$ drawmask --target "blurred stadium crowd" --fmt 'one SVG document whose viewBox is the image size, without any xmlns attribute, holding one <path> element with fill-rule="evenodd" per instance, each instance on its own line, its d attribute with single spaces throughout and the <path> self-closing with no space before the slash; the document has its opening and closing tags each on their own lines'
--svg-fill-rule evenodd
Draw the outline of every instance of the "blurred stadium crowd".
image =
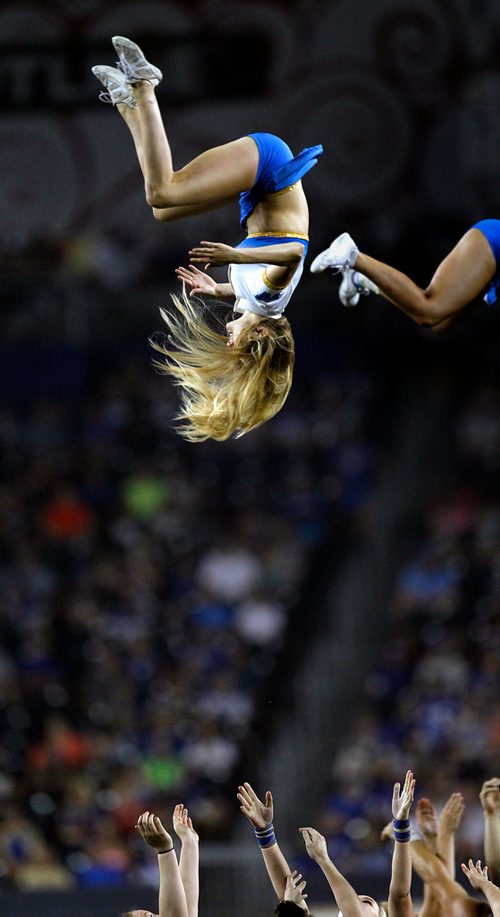
<svg viewBox="0 0 500 917">
<path fill-rule="evenodd" d="M 0 868 L 3 881 L 22 888 L 119 883 L 155 868 L 134 831 L 135 818 L 145 809 L 162 810 L 181 798 L 189 807 L 202 838 L 229 838 L 234 812 L 234 770 L 243 751 L 247 763 L 256 751 L 259 722 L 277 660 L 290 637 L 291 615 L 307 580 L 311 558 L 342 519 L 361 515 L 371 493 L 374 453 L 367 423 L 377 383 L 368 376 L 317 374 L 297 384 L 286 411 L 262 432 L 224 444 L 187 445 L 170 429 L 177 399 L 167 380 L 133 358 L 112 371 L 90 351 L 88 384 L 77 398 L 66 399 L 62 381 L 60 397 L 33 396 L 31 406 L 4 409 L 0 418 L 2 527 L 0 581 L 4 607 L 0 623 L 0 792 L 3 814 L 0 824 Z"/>
<path fill-rule="evenodd" d="M 289 405 L 264 431 L 226 445 L 189 446 L 171 432 L 176 395 L 165 380 L 133 359 L 111 372 L 102 366 L 77 403 L 34 397 L 31 412 L 3 410 L 0 420 L 2 452 L 2 548 L 0 574 L 3 599 L 0 664 L 1 795 L 0 858 L 2 881 L 22 888 L 109 884 L 147 877 L 157 867 L 133 836 L 137 814 L 181 798 L 189 805 L 204 840 L 230 838 L 238 760 L 258 754 L 259 728 L 276 665 L 291 639 L 291 617 L 310 572 L 311 559 L 342 519 L 363 517 L 372 492 L 376 446 L 370 437 L 370 412 L 377 387 L 376 378 L 321 374 L 297 385 Z M 500 392 L 492 384 L 479 384 L 454 407 L 454 473 L 418 520 L 417 551 L 400 572 L 391 599 L 391 626 L 378 667 L 366 676 L 364 700 L 332 762 L 330 790 L 316 824 L 327 836 L 332 858 L 344 872 L 385 873 L 391 853 L 380 845 L 378 833 L 387 819 L 387 788 L 410 764 L 419 776 L 419 786 L 438 806 L 457 788 L 469 803 L 456 847 L 460 860 L 482 847 L 483 819 L 476 795 L 483 779 L 496 772 L 500 749 L 500 702 L 498 698 L 500 501 L 497 480 L 500 457 Z"/>
</svg>

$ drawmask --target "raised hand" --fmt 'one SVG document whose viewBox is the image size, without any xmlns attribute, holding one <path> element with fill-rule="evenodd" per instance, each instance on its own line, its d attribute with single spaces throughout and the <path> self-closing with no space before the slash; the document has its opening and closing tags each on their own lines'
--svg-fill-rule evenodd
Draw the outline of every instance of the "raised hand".
<svg viewBox="0 0 500 917">
<path fill-rule="evenodd" d="M 463 863 L 461 865 L 462 870 L 467 877 L 473 888 L 481 890 L 484 888 L 485 884 L 490 882 L 488 875 L 488 866 L 481 867 L 481 861 L 479 860 L 474 864 L 470 858 L 467 865 Z"/>
<path fill-rule="evenodd" d="M 441 812 L 439 822 L 439 834 L 454 834 L 460 825 L 465 806 L 464 800 L 461 793 L 453 793 L 447 801 Z"/>
<path fill-rule="evenodd" d="M 302 876 L 295 869 L 291 874 L 287 876 L 284 896 L 283 900 L 292 902 L 299 906 L 308 898 L 307 894 L 302 894 L 306 885 L 306 881 L 302 880 Z"/>
<path fill-rule="evenodd" d="M 493 814 L 496 812 L 500 813 L 500 778 L 491 778 L 483 783 L 479 796 L 482 808 L 485 814 Z"/>
<path fill-rule="evenodd" d="M 217 291 L 218 285 L 214 279 L 209 275 L 200 270 L 193 265 L 190 265 L 186 268 L 181 266 L 176 269 L 176 274 L 179 280 L 187 285 L 190 289 L 190 295 L 200 294 L 217 297 Z"/>
<path fill-rule="evenodd" d="M 392 803 L 392 810 L 393 818 L 398 819 L 408 819 L 414 796 L 415 783 L 415 779 L 411 770 L 407 770 L 402 790 L 400 788 L 400 783 L 398 782 L 394 785 Z"/>
<path fill-rule="evenodd" d="M 245 782 L 243 785 L 238 787 L 237 797 L 240 803 L 240 808 L 243 813 L 249 820 L 255 828 L 261 829 L 273 822 L 273 799 L 270 791 L 266 791 L 265 798 L 265 803 L 260 800 L 249 783 Z"/>
<path fill-rule="evenodd" d="M 193 827 L 193 824 L 188 812 L 188 810 L 182 803 L 176 805 L 173 812 L 173 828 L 183 843 L 190 840 L 199 841 L 199 837 Z"/>
<path fill-rule="evenodd" d="M 146 811 L 139 818 L 135 827 L 145 842 L 159 853 L 166 852 L 173 849 L 173 841 L 171 836 L 166 830 L 162 824 L 160 818 L 153 813 Z"/>
<path fill-rule="evenodd" d="M 217 266 L 227 264 L 238 260 L 237 252 L 235 248 L 220 242 L 201 241 L 199 246 L 192 248 L 189 252 L 190 262 L 195 263 L 201 263 L 205 265 L 205 269 L 211 266 Z"/>
<path fill-rule="evenodd" d="M 415 810 L 417 824 L 423 839 L 428 849 L 435 854 L 437 853 L 437 842 L 439 827 L 438 819 L 433 805 L 430 799 L 426 797 L 422 797 L 417 803 Z"/>
<path fill-rule="evenodd" d="M 311 859 L 317 862 L 322 859 L 328 858 L 328 851 L 325 837 L 312 827 L 303 827 L 299 829 L 305 844 L 306 850 Z"/>
</svg>

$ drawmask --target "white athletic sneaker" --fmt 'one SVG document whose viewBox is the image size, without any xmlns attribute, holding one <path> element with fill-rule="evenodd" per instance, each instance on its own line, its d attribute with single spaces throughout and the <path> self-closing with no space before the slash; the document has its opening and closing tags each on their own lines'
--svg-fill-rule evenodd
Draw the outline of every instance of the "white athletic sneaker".
<svg viewBox="0 0 500 917">
<path fill-rule="evenodd" d="M 329 269 L 340 271 L 344 271 L 353 267 L 359 250 L 355 243 L 349 234 L 346 232 L 337 237 L 331 244 L 329 248 L 318 255 L 313 261 L 310 267 L 311 273 L 317 273 Z"/>
<path fill-rule="evenodd" d="M 352 307 L 357 305 L 361 295 L 367 295 L 371 292 L 378 294 L 380 291 L 376 284 L 364 275 L 354 269 L 350 268 L 343 272 L 342 280 L 339 289 L 339 298 L 342 304 L 347 307 Z"/>
<path fill-rule="evenodd" d="M 139 46 L 128 38 L 121 36 L 113 36 L 112 43 L 119 58 L 118 67 L 125 75 L 130 84 L 143 80 L 150 81 L 154 87 L 162 80 L 163 75 L 160 69 L 148 62 L 145 56 Z"/>
<path fill-rule="evenodd" d="M 98 65 L 91 68 L 93 73 L 97 78 L 105 87 L 107 91 L 99 93 L 99 99 L 104 102 L 115 104 L 121 103 L 132 109 L 136 109 L 137 105 L 132 92 L 130 84 L 122 71 L 116 68 L 105 65 Z"/>
</svg>

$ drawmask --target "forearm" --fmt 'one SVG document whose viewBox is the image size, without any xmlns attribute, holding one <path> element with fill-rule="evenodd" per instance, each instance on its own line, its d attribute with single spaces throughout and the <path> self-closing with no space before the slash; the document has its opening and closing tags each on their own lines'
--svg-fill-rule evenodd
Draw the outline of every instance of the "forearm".
<svg viewBox="0 0 500 917">
<path fill-rule="evenodd" d="M 484 822 L 485 829 L 484 836 L 484 858 L 488 868 L 490 877 L 493 881 L 498 883 L 500 880 L 500 812 L 496 811 L 492 813 L 485 813 Z"/>
<path fill-rule="evenodd" d="M 196 840 L 188 839 L 182 842 L 182 845 L 179 866 L 179 870 L 187 905 L 188 917 L 197 917 L 198 913 L 199 891 L 199 846 Z"/>
<path fill-rule="evenodd" d="M 170 222 L 188 217 L 194 215 L 198 215 L 209 211 L 213 209 L 213 205 L 188 204 L 190 205 L 176 205 L 159 208 L 160 207 L 152 207 L 152 212 L 155 219 L 161 222 Z"/>
<path fill-rule="evenodd" d="M 392 868 L 388 902 L 389 904 L 389 913 L 390 917 L 406 917 L 412 913 L 411 888 L 412 869 L 410 843 L 395 841 L 392 862 Z"/>
<path fill-rule="evenodd" d="M 172 850 L 167 853 L 158 855 L 159 876 L 159 913 L 158 917 L 189 917 L 188 912 L 185 894 L 176 857 L 175 851 Z"/>
<path fill-rule="evenodd" d="M 236 263 L 260 263 L 281 266 L 287 266 L 296 265 L 302 258 L 304 251 L 304 247 L 299 243 L 292 242 L 255 248 L 247 247 L 235 249 L 237 253 L 237 259 Z"/>
<path fill-rule="evenodd" d="M 342 875 L 329 858 L 316 860 L 329 884 L 339 910 L 347 917 L 363 917 L 364 913 L 362 905 L 357 894 L 346 878 Z"/>
<path fill-rule="evenodd" d="M 235 297 L 234 291 L 230 283 L 222 283 L 216 285 L 214 296 L 219 299 L 234 299 Z"/>
<path fill-rule="evenodd" d="M 489 881 L 483 886 L 482 890 L 491 908 L 494 917 L 500 917 L 500 888 L 496 886 L 493 882 Z"/>
<path fill-rule="evenodd" d="M 277 842 L 271 846 L 261 849 L 262 854 L 268 875 L 278 899 L 282 900 L 284 895 L 286 884 L 286 879 L 291 871 L 289 866 Z"/>
<path fill-rule="evenodd" d="M 455 879 L 455 837 L 454 832 L 450 833 L 450 832 L 445 833 L 440 831 L 439 829 L 437 839 L 437 852 L 447 869 L 450 878 Z"/>
<path fill-rule="evenodd" d="M 425 842 L 419 839 L 416 839 L 410 842 L 412 867 L 423 882 L 432 886 L 439 895 L 445 895 L 451 899 L 458 896 L 462 896 L 466 894 L 461 885 L 451 878 L 445 865 L 441 859 L 428 848 Z"/>
</svg>

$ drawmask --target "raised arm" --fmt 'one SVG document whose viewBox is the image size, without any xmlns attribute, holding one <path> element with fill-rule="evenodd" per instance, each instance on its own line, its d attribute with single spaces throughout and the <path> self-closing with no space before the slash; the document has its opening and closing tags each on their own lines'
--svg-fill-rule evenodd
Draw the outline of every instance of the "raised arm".
<svg viewBox="0 0 500 917">
<path fill-rule="evenodd" d="M 410 826 L 409 815 L 414 796 L 415 780 L 410 769 L 406 774 L 402 790 L 398 782 L 394 786 L 392 804 L 392 810 L 394 822 L 394 846 L 388 904 L 389 917 L 411 917 L 412 913 L 411 887 L 412 869 L 410 845 Z"/>
<path fill-rule="evenodd" d="M 326 878 L 334 896 L 337 906 L 345 917 L 365 917 L 365 911 L 358 895 L 348 881 L 339 871 L 331 860 L 329 856 L 325 837 L 312 827 L 304 827 L 299 829 L 304 841 L 308 855 L 319 865 Z"/>
<path fill-rule="evenodd" d="M 163 826 L 158 816 L 146 811 L 139 818 L 135 827 L 146 843 L 155 849 L 158 855 L 159 877 L 159 917 L 189 917 L 184 889 L 182 883 L 172 838 Z"/>
<path fill-rule="evenodd" d="M 467 866 L 462 863 L 461 867 L 473 888 L 481 891 L 487 899 L 492 911 L 493 917 L 500 917 L 500 888 L 491 881 L 488 877 L 488 866 L 482 867 L 480 859 L 474 864 L 470 858 Z"/>
<path fill-rule="evenodd" d="M 198 913 L 199 893 L 199 838 L 194 828 L 187 808 L 179 804 L 174 807 L 173 818 L 173 827 L 182 844 L 179 865 L 180 876 L 184 890 L 187 905 L 188 917 L 197 917 Z"/>
<path fill-rule="evenodd" d="M 284 899 L 287 885 L 287 879 L 292 872 L 276 840 L 273 824 L 273 799 L 270 790 L 265 793 L 265 803 L 259 799 L 250 784 L 247 782 L 238 787 L 237 797 L 240 803 L 240 809 L 254 827 L 255 832 L 269 877 L 275 892 L 280 901 Z"/>
<path fill-rule="evenodd" d="M 455 834 L 460 824 L 464 809 L 464 801 L 461 793 L 453 793 L 447 801 L 440 814 L 437 838 L 437 853 L 446 865 L 449 874 L 452 879 L 455 877 Z"/>
<path fill-rule="evenodd" d="M 304 254 L 304 246 L 299 242 L 278 243 L 260 247 L 253 247 L 235 248 L 219 242 L 201 241 L 199 246 L 190 250 L 189 254 L 191 262 L 195 264 L 200 263 L 207 267 L 232 263 L 241 264 L 247 264 L 260 263 L 281 266 L 294 266 L 300 262 Z"/>
<path fill-rule="evenodd" d="M 484 816 L 484 854 L 491 880 L 500 883 L 500 778 L 492 778 L 484 782 L 480 794 L 480 799 Z"/>
</svg>

